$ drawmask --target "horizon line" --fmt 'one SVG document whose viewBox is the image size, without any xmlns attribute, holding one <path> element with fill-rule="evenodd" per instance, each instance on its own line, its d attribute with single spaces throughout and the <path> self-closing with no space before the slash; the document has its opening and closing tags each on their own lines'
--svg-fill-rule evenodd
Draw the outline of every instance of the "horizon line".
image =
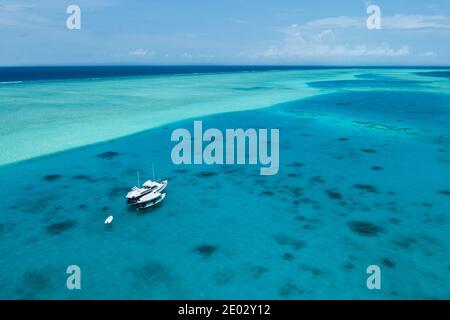
<svg viewBox="0 0 450 320">
<path fill-rule="evenodd" d="M 420 64 L 414 65 L 397 65 L 391 64 L 381 65 L 359 64 L 352 65 L 342 64 L 122 64 L 107 63 L 103 64 L 52 64 L 32 65 L 34 64 L 26 65 L 8 65 L 0 66 L 0 68 L 23 68 L 68 67 L 281 67 L 285 68 L 294 67 L 309 67 L 340 68 L 416 68 L 421 67 L 425 68 L 429 67 L 436 68 L 450 68 L 450 65 L 440 65 L 436 64 L 424 65 Z"/>
</svg>

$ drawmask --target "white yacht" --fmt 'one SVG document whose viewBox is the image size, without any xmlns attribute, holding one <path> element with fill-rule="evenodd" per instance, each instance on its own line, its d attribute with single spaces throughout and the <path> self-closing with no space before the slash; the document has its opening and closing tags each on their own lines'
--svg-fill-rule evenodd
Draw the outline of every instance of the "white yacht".
<svg viewBox="0 0 450 320">
<path fill-rule="evenodd" d="M 155 192 L 151 192 L 139 198 L 134 204 L 137 210 L 141 210 L 149 208 L 154 206 L 161 202 L 165 198 L 166 194 L 165 193 Z"/>
<path fill-rule="evenodd" d="M 168 180 L 165 180 L 160 182 L 156 181 L 148 180 L 141 186 L 143 187 L 134 187 L 127 193 L 126 198 L 129 203 L 134 203 L 142 197 L 153 192 L 158 193 L 160 193 L 165 190 L 168 184 Z"/>
</svg>

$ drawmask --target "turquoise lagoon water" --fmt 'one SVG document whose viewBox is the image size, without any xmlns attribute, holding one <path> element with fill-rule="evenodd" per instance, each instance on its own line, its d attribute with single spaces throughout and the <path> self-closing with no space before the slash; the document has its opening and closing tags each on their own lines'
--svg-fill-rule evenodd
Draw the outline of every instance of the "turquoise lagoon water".
<svg viewBox="0 0 450 320">
<path fill-rule="evenodd" d="M 103 138 L 87 118 L 105 114 L 99 108 L 108 109 L 107 97 L 114 106 L 118 97 L 101 89 L 103 85 L 127 88 L 118 99 L 123 102 L 129 97 L 130 111 L 144 110 L 137 131 L 152 117 L 152 110 L 145 110 L 145 88 L 154 78 L 134 78 L 41 82 L 3 85 L 0 89 L 1 109 L 11 111 L 10 118 L 28 108 L 17 106 L 21 102 L 33 109 L 31 114 L 15 123 L 3 120 L 1 149 L 7 153 L 0 168 L 0 299 L 203 299 L 229 298 L 306 299 L 415 299 L 450 298 L 450 112 L 449 79 L 443 74 L 421 74 L 416 70 L 397 69 L 379 70 L 348 69 L 337 70 L 261 72 L 251 73 L 253 83 L 248 84 L 248 73 L 160 77 L 171 94 L 164 93 L 178 108 L 161 111 L 159 125 L 148 124 L 152 129 L 119 138 L 136 119 L 123 117 L 124 125 L 120 130 L 114 127 L 121 117 L 113 113 L 96 127 L 117 137 L 93 144 Z M 172 130 L 182 127 L 192 129 L 194 119 L 203 121 L 204 128 L 280 128 L 280 172 L 273 176 L 259 176 L 259 166 L 174 166 L 170 159 Z M 163 206 L 141 213 L 130 209 L 124 201 L 125 192 L 136 183 L 136 169 L 143 178 L 152 176 L 152 161 L 158 177 L 171 180 Z M 64 115 L 52 115 L 56 108 L 64 108 L 59 89 L 72 90 L 75 96 L 89 86 L 96 88 L 86 92 L 85 102 L 63 111 Z M 66 288 L 66 267 L 75 264 L 81 267 L 83 289 L 71 291 Z M 367 290 L 366 267 L 375 264 L 382 268 L 382 290 Z M 191 77 L 212 87 L 221 84 L 226 86 L 198 97 Z M 90 140 L 63 141 L 75 135 L 63 126 L 70 123 L 70 128 L 94 133 Z M 199 106 L 195 115 L 181 107 L 183 99 L 203 104 L 210 102 L 210 109 Z M 41 138 L 58 132 L 64 135 L 48 150 Z M 94 97 L 97 91 L 104 103 L 88 108 L 88 97 Z M 111 226 L 102 223 L 109 214 L 115 217 Z M 39 124 L 49 113 L 54 122 Z M 39 155 L 43 156 L 19 162 L 12 161 Z M 21 129 L 20 121 L 35 125 Z M 23 140 L 13 140 L 19 130 Z M 179 91 L 185 80 L 187 89 Z M 172 95 L 187 92 L 187 96 Z"/>
</svg>

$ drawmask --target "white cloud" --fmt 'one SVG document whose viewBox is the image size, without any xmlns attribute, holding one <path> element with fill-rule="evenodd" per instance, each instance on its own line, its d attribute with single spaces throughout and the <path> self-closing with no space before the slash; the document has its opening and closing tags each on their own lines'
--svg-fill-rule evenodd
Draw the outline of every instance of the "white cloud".
<svg viewBox="0 0 450 320">
<path fill-rule="evenodd" d="M 435 15 L 431 16 L 421 15 L 407 15 L 399 14 L 393 16 L 382 18 L 382 28 L 395 29 L 450 29 L 450 18 L 445 16 L 441 16 Z"/>
<path fill-rule="evenodd" d="M 17 27 L 34 28 L 40 26 L 46 25 L 49 21 L 43 17 L 39 15 L 35 12 L 36 6 L 30 5 L 3 4 L 2 4 L 0 4 L 0 26 L 13 27 Z"/>
<path fill-rule="evenodd" d="M 433 57 L 438 55 L 434 52 L 432 51 L 425 51 L 427 52 L 423 52 L 420 56 L 425 57 Z"/>
<path fill-rule="evenodd" d="M 172 58 L 191 59 L 193 60 L 198 59 L 205 59 L 205 60 L 214 58 L 217 57 L 213 54 L 205 53 L 196 53 L 184 52 L 179 54 L 173 55 L 166 54 L 165 57 L 166 58 Z"/>
<path fill-rule="evenodd" d="M 236 24 L 248 24 L 248 21 L 236 18 L 231 17 L 227 20 L 229 20 L 229 22 Z"/>
<path fill-rule="evenodd" d="M 406 29 L 410 30 L 419 29 L 450 29 L 450 17 L 435 15 L 410 15 L 398 14 L 393 16 L 381 16 L 381 21 L 382 29 Z M 366 28 L 366 21 L 367 17 L 358 17 L 340 16 L 338 17 L 330 17 L 307 22 L 303 27 L 307 29 L 310 28 L 329 28 L 333 29 L 342 28 Z"/>
<path fill-rule="evenodd" d="M 0 4 L 0 13 L 1 11 L 8 12 L 20 12 L 31 8 L 35 8 L 35 6 L 31 5 L 25 5 L 7 4 Z"/>
<path fill-rule="evenodd" d="M 129 56 L 140 57 L 153 56 L 154 54 L 155 53 L 144 49 L 135 49 L 137 50 L 130 51 L 128 54 Z"/>
<path fill-rule="evenodd" d="M 356 57 L 379 56 L 396 57 L 407 56 L 411 53 L 406 45 L 396 49 L 392 48 L 390 44 L 386 43 L 368 44 L 364 43 L 352 45 L 336 43 L 336 38 L 333 30 L 325 30 L 318 33 L 307 36 L 299 25 L 293 25 L 282 30 L 285 35 L 279 46 L 273 46 L 259 54 L 252 55 L 252 58 L 259 58 L 261 57 L 275 59 L 290 59 L 310 57 Z"/>
<path fill-rule="evenodd" d="M 328 38 L 334 40 L 335 40 L 335 33 L 331 30 L 327 29 L 329 30 L 323 30 L 317 35 L 317 39 L 322 40 L 324 40 Z"/>
<path fill-rule="evenodd" d="M 361 27 L 365 27 L 365 18 L 361 18 L 344 16 L 337 17 L 331 17 L 315 20 L 308 22 L 305 26 L 308 28 L 338 28 Z"/>
</svg>

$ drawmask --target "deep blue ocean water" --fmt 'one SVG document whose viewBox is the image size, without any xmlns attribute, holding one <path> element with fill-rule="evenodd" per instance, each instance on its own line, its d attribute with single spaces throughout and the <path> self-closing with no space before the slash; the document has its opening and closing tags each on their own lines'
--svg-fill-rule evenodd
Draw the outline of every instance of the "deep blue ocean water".
<svg viewBox="0 0 450 320">
<path fill-rule="evenodd" d="M 15 67 L 0 67 L 0 82 L 17 81 L 53 80 L 86 78 L 121 77 L 156 75 L 186 74 L 199 73 L 243 72 L 269 71 L 276 70 L 317 70 L 338 69 L 352 69 L 351 67 L 329 66 L 312 66 L 278 65 L 274 66 L 266 65 L 250 65 L 246 66 L 240 65 L 187 65 L 173 66 L 169 65 L 165 66 L 156 65 L 152 66 L 146 65 L 116 65 L 114 66 L 107 65 L 103 66 L 37 66 Z M 371 65 L 370 69 L 385 69 L 390 67 L 372 67 Z M 433 75 L 433 72 L 423 72 L 424 75 Z M 403 68 L 413 69 L 416 67 L 399 67 Z M 437 68 L 442 69 L 437 67 L 426 67 L 429 69 Z M 397 66 L 391 68 L 400 69 Z"/>
<path fill-rule="evenodd" d="M 85 299 L 104 298 L 193 299 L 197 298 L 338 299 L 415 299 L 450 298 L 450 96 L 446 94 L 394 90 L 411 83 L 386 84 L 385 79 L 372 80 L 373 91 L 345 91 L 361 84 L 343 82 L 312 84 L 332 87 L 341 91 L 252 111 L 229 113 L 200 118 L 205 128 L 280 128 L 280 173 L 274 176 L 259 176 L 259 166 L 174 166 L 170 159 L 172 130 L 180 127 L 192 129 L 194 119 L 178 122 L 135 135 L 24 162 L 0 168 L 1 215 L 0 228 L 0 298 L 17 299 Z M 170 183 L 164 205 L 140 214 L 126 206 L 124 199 L 125 192 L 136 183 L 136 169 L 144 177 L 151 177 L 153 162 L 158 178 L 168 178 Z M 66 267 L 73 264 L 79 265 L 82 271 L 82 290 L 66 290 Z M 382 268 L 382 290 L 368 290 L 366 268 L 374 263 Z M 102 223 L 109 214 L 115 217 L 111 226 Z M 387 84 L 392 91 L 381 90 Z"/>
<path fill-rule="evenodd" d="M 124 65 L 110 66 L 107 65 L 103 66 L 48 66 L 26 67 L 0 67 L 0 82 L 5 81 L 22 81 L 45 80 L 75 79 L 80 78 L 126 77 L 133 76 L 160 75 L 203 73 L 234 72 L 253 71 L 288 70 L 305 70 L 326 69 L 330 67 L 312 66 L 267 66 L 263 65 L 235 66 L 206 65 L 162 66 L 157 65 L 153 66 L 143 65 L 145 66 L 135 65 L 128 66 Z"/>
</svg>

